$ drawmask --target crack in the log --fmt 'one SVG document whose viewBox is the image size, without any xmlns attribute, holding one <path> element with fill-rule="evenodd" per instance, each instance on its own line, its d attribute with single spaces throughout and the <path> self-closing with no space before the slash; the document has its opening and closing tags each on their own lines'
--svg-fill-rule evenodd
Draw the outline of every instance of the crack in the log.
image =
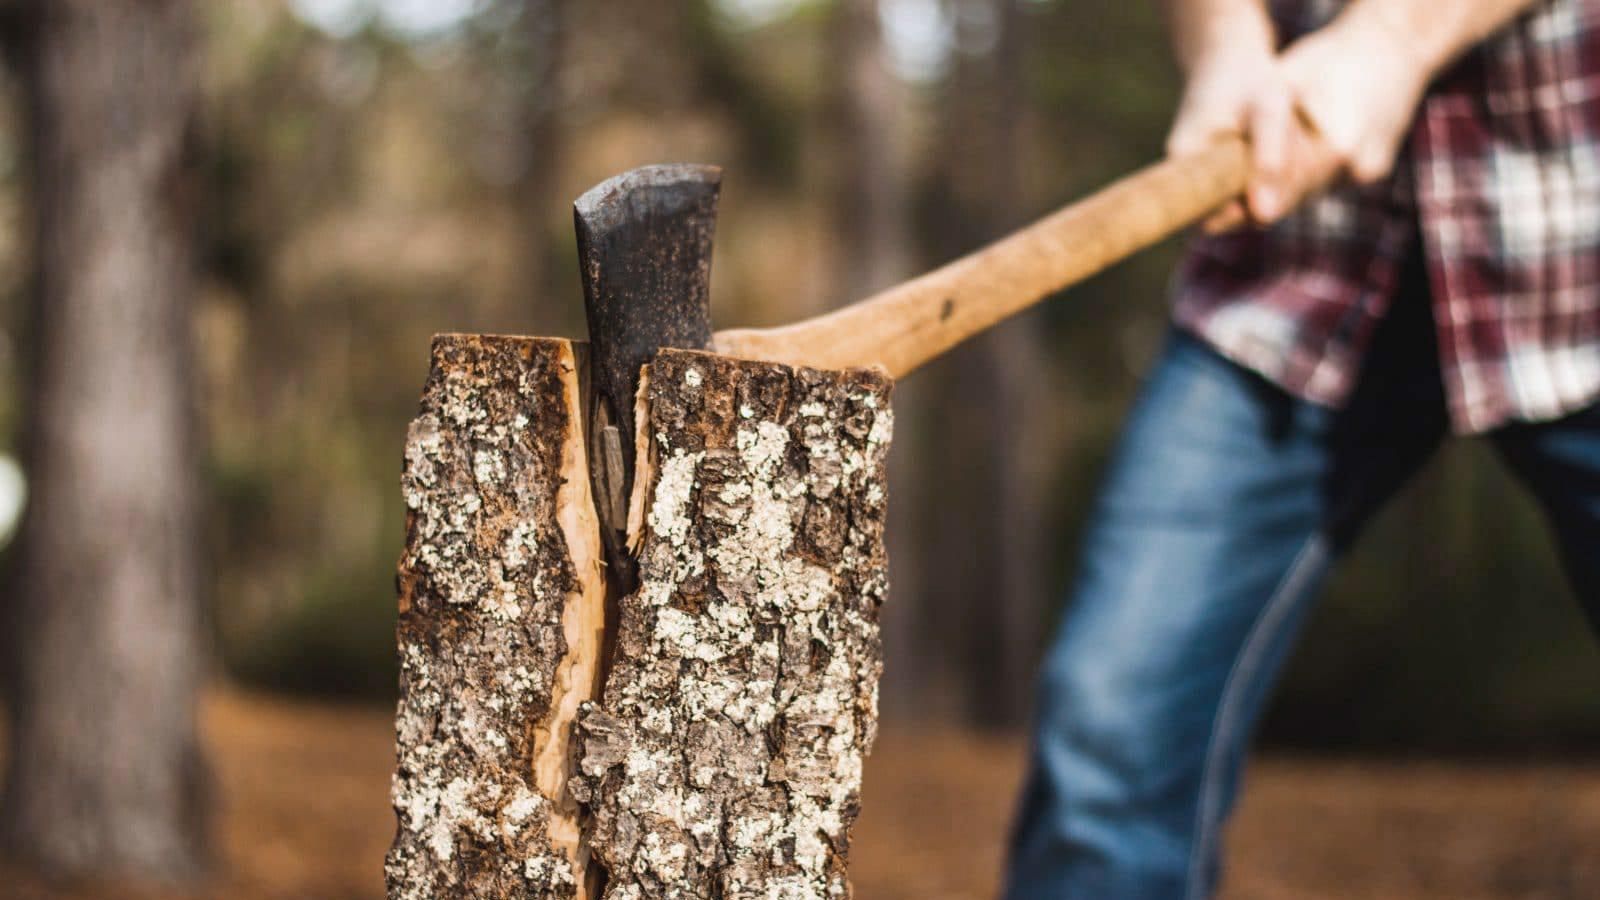
<svg viewBox="0 0 1600 900">
<path fill-rule="evenodd" d="M 845 890 L 844 855 L 857 804 L 861 760 L 875 733 L 876 682 L 880 659 L 875 616 L 886 586 L 882 555 L 883 460 L 888 438 L 887 379 L 868 372 L 827 373 L 665 350 L 652 367 L 649 410 L 640 409 L 659 459 L 652 474 L 639 473 L 630 513 L 640 554 L 641 588 L 623 599 L 617 649 L 601 703 L 587 706 L 579 722 L 580 769 L 572 788 L 591 815 L 593 858 L 612 872 L 605 900 L 682 895 L 832 897 Z"/>
<path fill-rule="evenodd" d="M 582 407 L 581 351 L 561 341 L 445 335 L 436 341 L 434 365 L 406 451 L 407 548 L 400 565 L 402 680 L 394 801 L 400 825 L 385 868 L 392 900 L 466 896 L 625 900 L 687 896 L 742 900 L 844 896 L 850 825 L 857 812 L 861 761 L 876 734 L 877 608 L 885 595 L 883 463 L 890 431 L 887 378 L 872 372 L 822 372 L 666 350 L 642 376 L 633 436 L 640 469 L 628 498 L 625 546 L 639 551 L 641 580 L 608 619 L 591 601 L 618 592 L 598 563 L 600 524 L 587 470 L 597 446 Z"/>
</svg>

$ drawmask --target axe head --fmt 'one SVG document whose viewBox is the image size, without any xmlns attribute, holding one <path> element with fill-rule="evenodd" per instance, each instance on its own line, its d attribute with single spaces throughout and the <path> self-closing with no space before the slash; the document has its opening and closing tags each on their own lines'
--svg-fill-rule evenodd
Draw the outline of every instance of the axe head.
<svg viewBox="0 0 1600 900">
<path fill-rule="evenodd" d="M 630 440 L 632 403 L 640 369 L 660 348 L 707 349 L 712 336 L 709 302 L 710 262 L 721 173 L 718 167 L 698 165 L 662 165 L 639 168 L 606 180 L 584 194 L 573 204 L 591 350 L 591 371 L 597 395 L 611 403 L 613 420 Z"/>
<path fill-rule="evenodd" d="M 613 572 L 625 566 L 619 532 L 626 526 L 615 507 L 629 494 L 634 466 L 634 401 L 641 369 L 660 348 L 709 349 L 712 339 L 709 299 L 710 265 L 721 170 L 713 166 L 680 164 L 643 167 L 618 175 L 590 189 L 573 204 L 590 343 L 589 365 L 593 402 L 590 427 L 601 461 L 617 458 L 620 464 L 597 467 L 595 486 Z"/>
</svg>

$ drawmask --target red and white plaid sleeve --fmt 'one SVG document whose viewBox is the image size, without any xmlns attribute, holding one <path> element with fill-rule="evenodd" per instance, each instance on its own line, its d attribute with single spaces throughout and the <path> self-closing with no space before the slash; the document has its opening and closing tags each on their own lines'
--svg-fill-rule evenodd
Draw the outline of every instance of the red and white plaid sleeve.
<svg viewBox="0 0 1600 900">
<path fill-rule="evenodd" d="M 1461 432 L 1480 432 L 1509 422 L 1548 420 L 1591 404 L 1600 396 L 1600 0 L 1546 0 L 1468 55 L 1432 87 L 1418 115 L 1408 151 L 1390 180 L 1368 189 L 1339 188 L 1270 229 L 1194 240 L 1175 280 L 1175 320 L 1235 360 L 1308 400 L 1337 407 L 1350 391 L 1373 326 L 1390 308 L 1404 255 L 1419 248 L 1426 255 L 1438 332 L 1439 361 L 1454 426 Z M 1272 7 L 1289 38 L 1327 20 L 1339 6 L 1326 0 L 1279 0 Z"/>
</svg>

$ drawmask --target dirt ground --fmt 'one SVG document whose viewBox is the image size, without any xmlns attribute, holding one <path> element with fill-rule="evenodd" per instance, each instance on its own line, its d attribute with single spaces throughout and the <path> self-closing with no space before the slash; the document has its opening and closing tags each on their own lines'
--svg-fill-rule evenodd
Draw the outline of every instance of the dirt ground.
<svg viewBox="0 0 1600 900">
<path fill-rule="evenodd" d="M 1227 900 L 1511 900 L 1562 900 L 1600 897 L 1600 767 L 1572 764 L 1485 765 L 1268 759 L 1255 766 L 1231 842 Z M 219 783 L 222 872 L 201 897 L 234 900 L 351 900 L 382 897 L 380 866 L 394 823 L 386 798 L 391 761 L 391 721 L 382 711 L 309 704 L 226 691 L 207 703 L 205 724 Z M 1006 825 L 1021 767 L 1021 740 L 891 732 L 884 736 L 869 765 L 852 866 L 857 896 L 865 900 L 986 900 L 993 897 Z M 178 895 L 110 888 L 46 886 L 0 864 L 0 897 L 36 900 L 166 900 Z"/>
</svg>

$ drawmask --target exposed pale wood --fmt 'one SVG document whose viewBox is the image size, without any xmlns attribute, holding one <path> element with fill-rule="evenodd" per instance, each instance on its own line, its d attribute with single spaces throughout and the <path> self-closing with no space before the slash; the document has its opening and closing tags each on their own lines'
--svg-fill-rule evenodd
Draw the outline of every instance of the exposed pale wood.
<svg viewBox="0 0 1600 900">
<path fill-rule="evenodd" d="M 571 723 L 578 709 L 598 689 L 604 604 L 598 523 L 589 489 L 576 358 L 568 341 L 445 334 L 435 339 L 432 366 L 419 413 L 408 432 L 403 483 L 407 512 L 406 547 L 399 566 L 401 697 L 397 718 L 398 759 L 393 798 L 399 827 L 385 866 L 390 898 L 577 898 L 588 875 L 588 856 L 581 844 L 579 812 L 568 789 Z"/>
<path fill-rule="evenodd" d="M 628 551 L 636 557 L 640 550 L 644 534 L 648 491 L 653 487 L 656 471 L 656 445 L 651 441 L 649 395 L 650 367 L 646 366 L 641 369 L 635 404 L 635 475 L 626 518 L 626 544 Z"/>
<path fill-rule="evenodd" d="M 606 589 L 604 578 L 604 552 L 587 470 L 579 378 L 569 373 L 563 379 L 565 407 L 576 412 L 568 418 L 571 426 L 562 444 L 561 480 L 556 497 L 556 520 L 569 554 L 576 585 L 567 594 L 561 620 L 566 651 L 556 668 L 550 713 L 534 725 L 534 780 L 540 794 L 553 802 L 548 831 L 552 844 L 568 856 L 575 871 L 592 879 L 595 873 L 589 871 L 589 852 L 582 842 L 579 809 L 567 786 L 571 771 L 573 727 L 582 704 L 599 696 L 605 643 Z M 561 363 L 572 374 L 577 365 L 569 348 Z"/>
<path fill-rule="evenodd" d="M 607 522 L 625 522 L 626 512 L 623 496 L 624 487 L 628 482 L 627 468 L 621 447 L 620 428 L 615 425 L 606 425 L 601 430 L 600 441 L 604 478 L 595 480 L 605 485 L 606 493 L 604 498 L 607 505 L 604 517 Z"/>
<path fill-rule="evenodd" d="M 641 588 L 623 599 L 617 644 L 602 703 L 586 707 L 579 724 L 580 773 L 571 788 L 592 815 L 587 837 L 597 863 L 607 869 L 607 900 L 716 897 L 731 900 L 846 898 L 850 831 L 859 803 L 861 764 L 875 737 L 877 685 L 882 663 L 877 618 L 887 587 L 883 534 L 886 493 L 884 465 L 891 428 L 888 379 L 875 370 L 824 372 L 680 351 L 663 351 L 649 369 L 640 436 L 649 442 L 631 517 L 639 526 Z"/>
<path fill-rule="evenodd" d="M 969 337 L 1067 287 L 1192 224 L 1242 192 L 1248 172 L 1247 152 L 1242 139 L 1223 140 L 1202 154 L 1160 162 L 987 247 L 922 276 L 826 315 L 779 328 L 724 330 L 713 337 L 717 352 L 744 358 L 835 369 L 878 364 L 899 378 Z"/>
</svg>

